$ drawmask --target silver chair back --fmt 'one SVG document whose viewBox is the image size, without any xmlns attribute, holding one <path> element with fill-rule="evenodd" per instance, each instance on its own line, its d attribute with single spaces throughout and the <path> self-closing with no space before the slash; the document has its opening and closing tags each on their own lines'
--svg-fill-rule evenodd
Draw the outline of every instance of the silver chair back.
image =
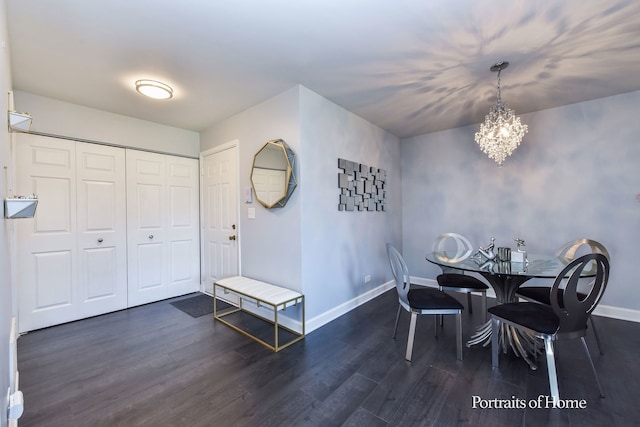
<svg viewBox="0 0 640 427">
<path fill-rule="evenodd" d="M 386 248 L 393 276 L 396 284 L 396 288 L 400 302 L 406 309 L 410 311 L 407 295 L 410 289 L 410 278 L 407 266 L 398 250 L 387 242 Z"/>
<path fill-rule="evenodd" d="M 591 253 L 580 257 L 570 262 L 556 278 L 550 292 L 550 300 L 552 309 L 560 321 L 558 330 L 558 334 L 568 338 L 585 336 L 588 318 L 601 299 L 608 283 L 609 271 L 610 267 L 608 258 L 603 253 Z M 594 271 L 590 269 L 595 269 L 595 277 L 587 294 L 579 294 L 578 287 L 580 276 L 584 271 Z M 561 297 L 558 292 L 562 292 Z"/>
</svg>

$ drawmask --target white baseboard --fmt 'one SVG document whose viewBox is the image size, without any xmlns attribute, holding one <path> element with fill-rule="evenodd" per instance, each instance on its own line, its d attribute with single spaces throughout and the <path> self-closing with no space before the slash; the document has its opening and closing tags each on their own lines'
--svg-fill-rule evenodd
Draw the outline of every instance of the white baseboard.
<svg viewBox="0 0 640 427">
<path fill-rule="evenodd" d="M 599 304 L 596 308 L 593 313 L 594 315 L 635 322 L 640 322 L 640 310 L 636 310 L 610 306 Z"/>
<path fill-rule="evenodd" d="M 382 294 L 395 286 L 394 281 L 389 281 L 351 300 L 345 302 L 311 319 L 306 322 L 306 333 L 309 333 L 345 314 L 359 306 Z"/>
</svg>

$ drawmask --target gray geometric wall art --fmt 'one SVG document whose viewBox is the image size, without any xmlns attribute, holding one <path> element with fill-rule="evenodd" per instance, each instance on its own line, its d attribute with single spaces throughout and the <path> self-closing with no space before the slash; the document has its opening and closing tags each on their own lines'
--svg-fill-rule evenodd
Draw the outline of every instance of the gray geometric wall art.
<svg viewBox="0 0 640 427">
<path fill-rule="evenodd" d="M 340 191 L 338 209 L 340 211 L 386 211 L 386 171 L 363 164 L 338 158 L 338 187 Z"/>
</svg>

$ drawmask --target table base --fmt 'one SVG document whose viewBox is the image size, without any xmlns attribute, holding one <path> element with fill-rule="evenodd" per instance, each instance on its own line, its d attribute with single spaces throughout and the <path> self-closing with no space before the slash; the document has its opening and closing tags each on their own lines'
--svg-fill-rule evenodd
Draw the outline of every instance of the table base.
<svg viewBox="0 0 640 427">
<path fill-rule="evenodd" d="M 499 335 L 499 348 L 505 354 L 510 347 L 516 355 L 523 358 L 532 370 L 536 370 L 537 366 L 534 361 L 539 351 L 537 346 L 535 337 L 510 325 L 500 324 Z M 530 278 L 526 276 L 520 276 L 504 275 L 479 272 L 490 284 L 494 290 L 496 295 L 496 305 L 513 302 L 517 302 L 518 298 L 516 294 L 518 288 Z M 478 327 L 476 331 L 467 342 L 467 347 L 480 344 L 484 347 L 489 346 L 493 338 L 492 333 L 491 321 L 489 320 Z"/>
<path fill-rule="evenodd" d="M 510 347 L 516 355 L 523 358 L 532 370 L 537 370 L 537 366 L 535 360 L 540 351 L 537 346 L 535 337 L 509 325 L 501 324 L 499 332 L 499 348 L 505 354 Z M 476 331 L 467 342 L 467 347 L 474 345 L 481 345 L 485 347 L 489 346 L 493 340 L 491 320 L 478 327 Z M 533 356 L 533 361 L 530 356 Z"/>
</svg>

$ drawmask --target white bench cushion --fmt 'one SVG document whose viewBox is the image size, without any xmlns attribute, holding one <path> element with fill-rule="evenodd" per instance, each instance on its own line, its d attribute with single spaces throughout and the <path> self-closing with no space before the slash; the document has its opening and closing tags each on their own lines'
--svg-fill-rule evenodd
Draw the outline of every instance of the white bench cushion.
<svg viewBox="0 0 640 427">
<path fill-rule="evenodd" d="M 241 276 L 233 276 L 216 281 L 215 284 L 250 297 L 258 299 L 274 306 L 279 306 L 283 304 L 302 297 L 302 294 L 292 290 L 253 279 Z"/>
</svg>

